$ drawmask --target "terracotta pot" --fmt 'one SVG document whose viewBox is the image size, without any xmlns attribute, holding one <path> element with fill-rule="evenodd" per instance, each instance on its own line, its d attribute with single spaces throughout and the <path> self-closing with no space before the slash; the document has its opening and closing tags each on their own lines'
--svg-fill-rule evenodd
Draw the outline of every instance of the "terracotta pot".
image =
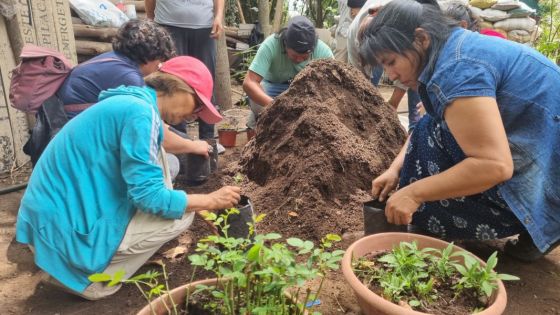
<svg viewBox="0 0 560 315">
<path fill-rule="evenodd" d="M 195 291 L 197 285 L 215 285 L 217 281 L 217 278 L 212 278 L 193 282 L 176 288 L 170 291 L 169 295 L 165 295 L 154 300 L 139 311 L 136 315 L 150 315 L 154 314 L 159 315 L 167 315 L 168 313 L 163 303 L 163 299 L 165 299 L 165 303 L 170 307 L 172 305 L 169 297 L 170 295 L 172 299 L 176 305 L 184 306 L 188 289 L 191 293 Z M 153 314 L 150 305 L 150 303 L 154 311 Z"/>
<path fill-rule="evenodd" d="M 228 148 L 235 147 L 236 141 L 237 131 L 235 130 L 218 130 L 219 143 Z"/>
<path fill-rule="evenodd" d="M 187 291 L 188 289 L 191 293 L 196 290 L 196 286 L 201 285 L 208 285 L 206 286 L 216 285 L 218 279 L 214 278 L 210 278 L 212 279 L 207 279 L 193 282 L 176 288 L 170 291 L 169 295 L 165 295 L 154 300 L 139 311 L 136 315 L 168 315 L 167 309 L 165 307 L 163 303 L 163 299 L 165 299 L 165 303 L 170 307 L 172 306 L 169 296 L 170 296 L 177 306 L 184 306 L 186 299 Z M 294 297 L 288 293 L 284 293 L 288 298 L 295 303 Z M 309 314 L 306 309 L 303 314 L 307 315 Z M 152 308 L 154 311 L 152 314 Z"/>
<path fill-rule="evenodd" d="M 356 259 L 372 252 L 386 251 L 391 249 L 403 241 L 408 242 L 417 241 L 419 248 L 431 247 L 438 249 L 445 249 L 450 243 L 438 239 L 422 235 L 407 233 L 398 233 L 383 233 L 375 234 L 361 238 L 352 244 L 346 251 L 342 261 L 341 266 L 345 279 L 353 289 L 363 313 L 367 315 L 416 315 L 427 314 L 420 312 L 411 310 L 404 308 L 384 299 L 370 290 L 357 278 L 352 269 L 351 263 L 352 259 Z M 497 315 L 502 314 L 505 309 L 507 301 L 507 295 L 502 281 L 498 281 L 498 288 L 491 298 L 489 307 L 476 315 Z M 454 245 L 454 251 L 464 250 Z M 483 261 L 473 255 L 477 259 L 485 265 Z"/>
</svg>

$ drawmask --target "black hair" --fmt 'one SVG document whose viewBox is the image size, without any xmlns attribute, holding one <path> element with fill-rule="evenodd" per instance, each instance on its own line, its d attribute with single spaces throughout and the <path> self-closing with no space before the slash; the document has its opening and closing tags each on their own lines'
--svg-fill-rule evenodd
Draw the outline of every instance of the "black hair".
<svg viewBox="0 0 560 315">
<path fill-rule="evenodd" d="M 382 8 L 377 15 L 365 29 L 360 47 L 360 55 L 363 62 L 375 66 L 379 63 L 376 58 L 381 53 L 391 52 L 403 55 L 408 52 L 412 52 L 421 57 L 419 67 L 421 68 L 425 66 L 432 72 L 441 49 L 449 37 L 452 28 L 458 26 L 458 22 L 446 17 L 435 0 L 416 1 L 408 0 L 394 0 Z M 422 28 L 430 38 L 430 44 L 425 54 L 414 46 L 417 28 Z"/>
<path fill-rule="evenodd" d="M 471 9 L 466 5 L 460 2 L 453 2 L 449 3 L 445 12 L 447 16 L 460 22 L 463 21 L 467 22 L 467 29 L 473 31 L 478 31 L 478 24 L 476 18 L 474 18 Z"/>
<path fill-rule="evenodd" d="M 112 43 L 113 50 L 129 58 L 139 64 L 145 64 L 153 60 L 167 61 L 176 55 L 175 47 L 172 39 L 167 30 L 152 21 L 146 20 L 138 20 L 134 19 L 127 22 L 120 27 Z"/>
</svg>

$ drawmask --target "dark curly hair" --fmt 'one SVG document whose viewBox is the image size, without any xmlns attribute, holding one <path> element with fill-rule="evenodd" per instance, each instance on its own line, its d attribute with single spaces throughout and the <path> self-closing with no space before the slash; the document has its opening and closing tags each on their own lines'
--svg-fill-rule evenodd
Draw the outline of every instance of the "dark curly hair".
<svg viewBox="0 0 560 315">
<path fill-rule="evenodd" d="M 139 64 L 145 64 L 151 61 L 158 60 L 164 61 L 168 60 L 176 55 L 175 47 L 172 38 L 166 29 L 152 21 L 146 20 L 131 20 L 121 26 L 112 42 L 112 46 L 114 51 L 124 55 Z"/>
</svg>

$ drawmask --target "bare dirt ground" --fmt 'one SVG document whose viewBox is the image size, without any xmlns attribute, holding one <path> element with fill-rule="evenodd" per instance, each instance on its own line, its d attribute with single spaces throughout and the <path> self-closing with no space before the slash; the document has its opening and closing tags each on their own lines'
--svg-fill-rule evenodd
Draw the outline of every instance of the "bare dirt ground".
<svg viewBox="0 0 560 315">
<path fill-rule="evenodd" d="M 31 254 L 27 247 L 16 242 L 14 229 L 19 203 L 24 190 L 0 195 L 0 314 L 134 314 L 146 304 L 135 287 L 125 286 L 113 296 L 100 301 L 87 301 L 61 291 L 41 281 L 43 274 L 34 264 Z M 522 281 L 506 283 L 508 298 L 508 305 L 505 314 L 512 315 L 544 314 L 549 315 L 560 314 L 560 249 L 556 249 L 544 259 L 532 264 L 520 263 L 500 253 L 498 271 L 519 276 Z M 209 233 L 206 225 L 198 218 L 192 227 L 179 238 L 168 243 L 153 257 L 153 261 L 161 261 L 165 263 L 170 277 L 170 287 L 174 288 L 188 281 L 191 275 L 192 270 L 183 255 L 173 258 L 166 257 L 163 253 L 180 245 L 188 248 L 186 255 L 192 253 L 196 241 Z M 328 315 L 343 314 L 360 314 L 356 301 L 349 287 L 345 284 L 341 272 L 329 274 L 320 298 L 322 303 L 312 309 Z M 469 243 L 465 247 L 485 260 L 495 250 L 501 251 L 504 240 L 486 243 Z M 189 192 L 208 192 L 220 186 L 224 176 L 231 176 L 221 171 L 212 176 L 204 185 L 194 188 L 179 187 L 184 188 Z M 228 149 L 225 154 L 220 156 L 221 169 L 226 169 L 228 164 L 238 162 L 242 148 Z M 14 178 L 0 178 L 0 189 L 23 181 L 25 176 L 19 175 Z M 341 247 L 346 248 L 359 236 L 359 232 L 345 234 Z M 143 267 L 140 272 L 161 268 L 156 264 L 150 264 Z M 382 89 L 383 96 L 387 99 L 391 89 Z M 196 278 L 204 278 L 203 274 L 197 274 Z M 359 231 L 362 226 L 358 226 L 353 231 Z M 260 205 L 255 205 L 258 213 Z"/>
</svg>

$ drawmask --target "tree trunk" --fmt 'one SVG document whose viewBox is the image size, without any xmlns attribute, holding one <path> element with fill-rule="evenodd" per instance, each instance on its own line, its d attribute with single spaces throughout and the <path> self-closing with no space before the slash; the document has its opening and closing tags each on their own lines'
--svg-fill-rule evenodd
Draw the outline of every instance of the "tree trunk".
<svg viewBox="0 0 560 315">
<path fill-rule="evenodd" d="M 316 27 L 319 28 L 323 28 L 323 13 L 322 0 L 315 0 L 316 8 Z"/>
<path fill-rule="evenodd" d="M 259 0 L 258 2 L 259 16 L 259 22 L 261 25 L 262 30 L 264 35 L 264 38 L 267 38 L 271 33 L 270 17 L 269 19 L 270 13 L 269 0 Z"/>
<path fill-rule="evenodd" d="M 216 105 L 219 105 L 221 111 L 226 110 L 232 108 L 232 97 L 230 75 L 230 70 L 229 65 L 227 48 L 226 41 L 226 35 L 223 31 L 217 40 L 216 72 L 215 75 L 215 87 Z"/>
<path fill-rule="evenodd" d="M 276 33 L 280 30 L 284 11 L 284 0 L 277 0 L 276 3 L 274 15 L 273 20 L 273 26 L 272 31 Z"/>
</svg>

